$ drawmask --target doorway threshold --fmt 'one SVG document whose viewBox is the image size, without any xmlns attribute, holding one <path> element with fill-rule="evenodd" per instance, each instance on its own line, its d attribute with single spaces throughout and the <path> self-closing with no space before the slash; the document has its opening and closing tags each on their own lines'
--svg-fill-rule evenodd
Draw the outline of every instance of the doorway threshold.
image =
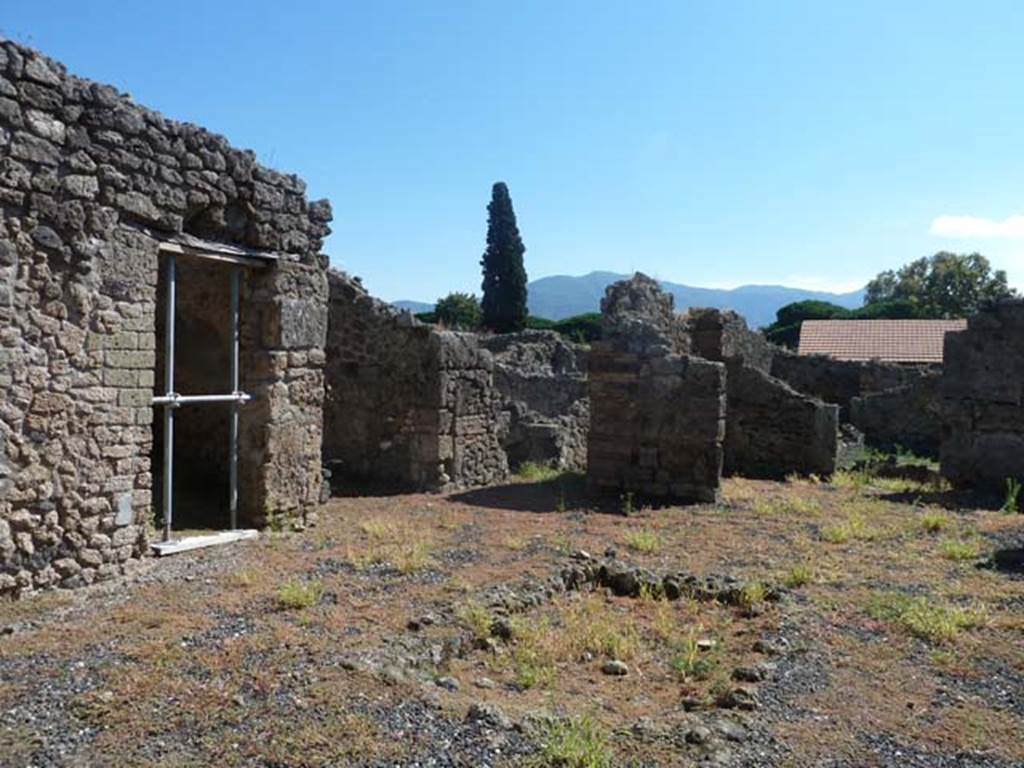
<svg viewBox="0 0 1024 768">
<path fill-rule="evenodd" d="M 185 537 L 180 539 L 151 544 L 151 549 L 159 557 L 215 546 L 225 545 L 239 541 L 255 539 L 260 533 L 255 529 L 239 529 L 219 532 L 215 534 Z"/>
</svg>

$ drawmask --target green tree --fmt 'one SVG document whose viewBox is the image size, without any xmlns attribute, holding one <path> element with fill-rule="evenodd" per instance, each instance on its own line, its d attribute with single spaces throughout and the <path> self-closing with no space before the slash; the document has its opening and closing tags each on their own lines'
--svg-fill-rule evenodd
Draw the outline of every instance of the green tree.
<svg viewBox="0 0 1024 768">
<path fill-rule="evenodd" d="M 978 253 L 962 254 L 939 252 L 933 256 L 920 258 L 895 271 L 891 270 L 884 271 L 868 284 L 865 296 L 865 305 L 883 302 L 906 302 L 913 307 L 915 316 L 925 318 L 956 318 L 971 315 L 987 302 L 1015 295 L 1015 291 L 1008 286 L 1006 272 L 1001 270 L 993 271 L 987 258 Z"/>
<path fill-rule="evenodd" d="M 480 326 L 482 315 L 480 304 L 476 296 L 471 294 L 459 292 L 452 292 L 437 301 L 434 312 L 435 321 L 449 328 L 461 330 L 475 330 Z"/>
<path fill-rule="evenodd" d="M 516 332 L 525 328 L 527 319 L 527 277 L 523 260 L 525 249 L 518 229 L 515 215 L 507 186 L 502 181 L 493 184 L 491 201 L 488 206 L 489 217 L 488 222 L 487 247 L 481 262 L 483 270 L 483 298 L 482 303 L 483 325 L 498 333 Z"/>
<path fill-rule="evenodd" d="M 804 320 L 815 320 L 841 318 L 849 317 L 850 311 L 842 306 L 819 300 L 805 300 L 782 306 L 776 313 L 776 321 L 765 328 L 764 332 L 769 341 L 784 346 L 794 348 L 798 345 L 801 325 Z"/>
<path fill-rule="evenodd" d="M 560 320 L 554 324 L 554 329 L 574 342 L 587 344 L 602 339 L 602 317 L 600 313 L 585 313 Z"/>
</svg>

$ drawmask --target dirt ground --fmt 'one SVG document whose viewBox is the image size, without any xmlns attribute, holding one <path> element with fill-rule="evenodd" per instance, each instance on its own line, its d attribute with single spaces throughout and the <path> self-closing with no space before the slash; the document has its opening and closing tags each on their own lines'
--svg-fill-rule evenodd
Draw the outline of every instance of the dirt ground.
<svg viewBox="0 0 1024 768">
<path fill-rule="evenodd" d="M 0 605 L 0 766 L 690 766 L 1021 766 L 1024 754 L 1024 516 L 967 508 L 953 493 L 843 472 L 830 483 L 727 480 L 722 504 L 652 509 L 625 497 L 593 508 L 576 477 L 548 477 L 448 496 L 414 495 L 333 499 L 308 531 L 267 533 L 254 542 L 144 562 L 115 582 Z M 626 588 L 609 588 L 607 575 L 617 573 Z"/>
</svg>

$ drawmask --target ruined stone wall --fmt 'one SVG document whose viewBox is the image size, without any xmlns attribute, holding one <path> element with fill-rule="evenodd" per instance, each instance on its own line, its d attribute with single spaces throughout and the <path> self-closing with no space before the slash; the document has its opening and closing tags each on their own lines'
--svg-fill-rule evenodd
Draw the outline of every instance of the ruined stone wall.
<svg viewBox="0 0 1024 768">
<path fill-rule="evenodd" d="M 481 337 L 481 346 L 492 353 L 494 360 L 494 385 L 503 398 L 501 440 L 513 470 L 525 462 L 535 462 L 565 470 L 582 471 L 586 465 L 586 443 L 589 424 L 589 400 L 587 394 L 587 348 L 569 342 L 554 331 L 529 330 L 519 333 Z"/>
<path fill-rule="evenodd" d="M 244 300 L 250 310 L 243 341 L 254 402 L 244 410 L 242 467 L 245 511 L 253 522 L 276 512 L 297 513 L 318 499 L 323 347 L 326 312 L 325 264 L 317 254 L 331 216 L 328 203 L 306 203 L 302 181 L 258 166 L 252 153 L 231 149 L 223 138 L 192 125 L 173 122 L 134 103 L 113 88 L 68 75 L 61 65 L 19 45 L 0 43 L 0 416 L 0 594 L 59 584 L 69 587 L 113 575 L 125 560 L 144 552 L 153 515 L 151 450 L 157 338 L 155 328 L 160 240 L 181 232 L 281 253 L 282 264 L 247 279 Z"/>
<path fill-rule="evenodd" d="M 500 441 L 500 415 L 502 400 L 494 386 L 491 354 L 480 347 L 478 337 L 473 333 L 435 332 L 440 348 L 440 367 L 441 397 L 439 414 L 438 449 L 441 471 L 439 480 L 442 487 L 459 488 L 487 485 L 502 481 L 508 477 L 507 458 Z"/>
<path fill-rule="evenodd" d="M 941 374 L 935 372 L 930 375 L 917 378 L 907 385 L 879 392 L 869 393 L 851 400 L 850 413 L 850 422 L 863 433 L 866 445 L 885 450 L 893 450 L 899 447 L 905 448 L 918 455 L 938 458 L 940 449 L 942 428 L 940 389 Z"/>
<path fill-rule="evenodd" d="M 721 361 L 734 360 L 767 373 L 771 373 L 772 363 L 778 348 L 771 344 L 760 332 L 750 330 L 743 317 L 734 311 L 709 308 L 690 309 L 683 319 L 689 336 L 692 353 L 709 360 Z"/>
<path fill-rule="evenodd" d="M 724 444 L 724 472 L 751 477 L 780 478 L 792 473 L 828 475 L 834 472 L 838 445 L 838 408 L 797 391 L 784 382 L 769 375 L 777 350 L 761 333 L 750 330 L 741 316 L 734 312 L 715 309 L 692 309 L 684 319 L 690 338 L 691 352 L 705 358 L 727 364 L 727 402 L 726 436 Z"/>
<path fill-rule="evenodd" d="M 941 450 L 942 474 L 956 486 L 1004 491 L 1008 477 L 1024 482 L 1024 300 L 1002 302 L 970 318 L 966 331 L 946 333 L 944 344 L 944 366 L 941 384 L 943 431 Z"/>
<path fill-rule="evenodd" d="M 604 340 L 593 345 L 589 359 L 589 387 L 591 406 L 591 426 L 588 441 L 588 483 L 594 490 L 633 492 L 648 496 L 667 496 L 694 501 L 718 500 L 725 429 L 725 365 L 679 352 L 688 348 L 685 331 L 674 312 L 671 296 L 662 292 L 655 281 L 639 273 L 630 280 L 610 285 L 602 302 Z"/>
<path fill-rule="evenodd" d="M 760 478 L 782 478 L 792 473 L 826 476 L 835 472 L 838 447 L 838 407 L 800 393 L 762 370 L 733 360 L 727 363 L 727 414 L 724 469 L 725 473 Z"/>
<path fill-rule="evenodd" d="M 937 368 L 933 366 L 902 365 L 877 361 L 850 361 L 838 360 L 822 355 L 800 355 L 777 348 L 769 373 L 773 376 L 784 381 L 798 391 L 840 406 L 840 416 L 843 421 L 849 420 L 850 404 L 852 399 L 866 394 L 908 385 L 933 373 Z"/>
<path fill-rule="evenodd" d="M 507 466 L 499 439 L 500 400 L 494 389 L 491 356 L 479 347 L 473 335 L 438 331 L 370 296 L 358 281 L 340 272 L 331 272 L 329 325 L 327 347 L 327 393 L 323 457 L 340 474 L 335 483 L 372 481 L 394 489 L 437 489 L 488 484 L 506 478 Z"/>
</svg>

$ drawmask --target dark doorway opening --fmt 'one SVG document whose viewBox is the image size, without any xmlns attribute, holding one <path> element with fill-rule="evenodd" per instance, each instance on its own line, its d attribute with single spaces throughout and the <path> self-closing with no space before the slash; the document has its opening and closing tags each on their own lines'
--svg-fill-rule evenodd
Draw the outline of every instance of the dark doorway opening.
<svg viewBox="0 0 1024 768">
<path fill-rule="evenodd" d="M 237 492 L 237 480 L 233 481 L 238 411 L 242 400 L 238 389 L 237 350 L 238 319 L 241 313 L 239 283 L 243 278 L 243 267 L 189 254 L 178 253 L 161 256 L 156 329 L 156 364 L 154 390 L 153 496 L 158 522 L 168 538 L 171 532 L 234 528 L 238 520 L 232 520 L 232 495 Z M 165 511 L 169 500 L 172 512 L 169 526 Z M 166 460 L 168 445 L 172 446 L 169 472 Z M 168 326 L 173 327 L 173 345 L 168 343 Z M 171 476 L 171 495 L 167 495 L 167 476 Z M 172 301 L 174 306 L 173 319 L 167 312 Z"/>
</svg>

